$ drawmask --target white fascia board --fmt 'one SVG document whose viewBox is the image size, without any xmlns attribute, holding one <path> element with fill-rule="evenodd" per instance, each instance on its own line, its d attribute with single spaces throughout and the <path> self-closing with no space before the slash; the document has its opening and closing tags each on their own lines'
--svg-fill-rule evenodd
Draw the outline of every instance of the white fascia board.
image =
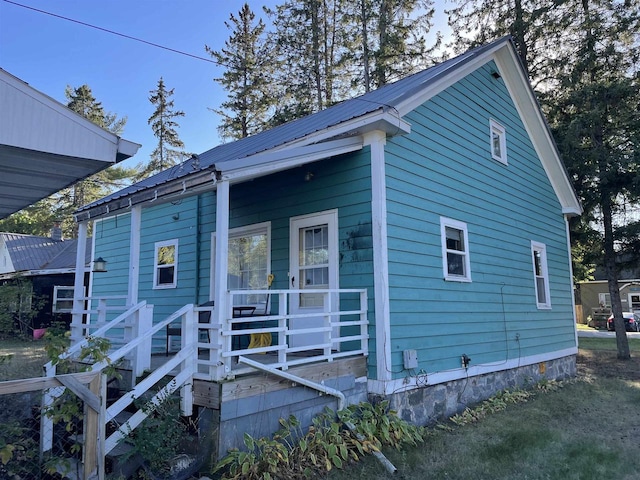
<svg viewBox="0 0 640 480">
<path fill-rule="evenodd" d="M 335 126 L 332 126 L 270 150 L 271 152 L 286 150 L 304 145 L 308 145 L 318 143 L 333 138 L 348 134 L 361 136 L 368 132 L 381 130 L 392 136 L 399 134 L 407 134 L 411 132 L 411 125 L 405 121 L 394 111 L 382 107 L 378 110 L 370 113 L 341 123 Z"/>
<path fill-rule="evenodd" d="M 401 116 L 406 115 L 430 99 L 462 79 L 492 59 L 493 52 L 502 48 L 509 48 L 507 43 L 501 42 L 481 56 L 469 60 L 460 66 L 456 65 L 452 66 L 453 71 L 444 71 L 439 75 L 439 79 L 430 81 L 428 87 L 421 90 L 415 95 L 401 102 L 397 105 L 397 109 Z"/>
<path fill-rule="evenodd" d="M 511 359 L 504 361 L 471 366 L 466 370 L 462 368 L 440 372 L 428 373 L 425 380 L 424 375 L 420 375 L 397 379 L 390 381 L 368 380 L 368 393 L 383 395 L 388 395 L 420 389 L 430 386 L 474 377 L 522 367 L 550 361 L 578 354 L 578 347 L 573 347 L 563 350 L 525 357 Z"/>
<path fill-rule="evenodd" d="M 494 59 L 505 84 L 545 171 L 562 207 L 562 213 L 566 215 L 581 215 L 583 211 L 581 204 L 577 197 L 550 132 L 536 97 L 513 49 L 506 47 L 495 52 Z"/>
<path fill-rule="evenodd" d="M 233 161 L 233 169 L 225 170 L 224 164 L 219 164 L 218 168 L 222 171 L 222 178 L 232 182 L 243 181 L 310 163 L 323 159 L 359 150 L 363 148 L 363 139 L 359 137 L 351 137 L 343 139 L 278 151 L 271 151 L 254 155 Z"/>
<path fill-rule="evenodd" d="M 50 153 L 116 164 L 116 155 L 119 153 L 128 158 L 134 155 L 141 145 L 122 139 L 117 135 L 100 127 L 49 96 L 33 88 L 27 83 L 0 68 L 0 96 L 9 115 L 0 120 L 0 143 L 7 145 Z M 33 123 L 36 119 L 40 127 L 33 133 Z M 63 142 L 55 136 L 64 136 Z M 7 124 L 2 122 L 12 122 Z"/>
</svg>

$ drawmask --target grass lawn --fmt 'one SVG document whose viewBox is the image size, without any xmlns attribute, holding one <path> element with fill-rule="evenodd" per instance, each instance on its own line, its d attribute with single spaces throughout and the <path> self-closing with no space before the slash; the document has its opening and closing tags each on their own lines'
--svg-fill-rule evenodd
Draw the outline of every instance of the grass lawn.
<svg viewBox="0 0 640 480">
<path fill-rule="evenodd" d="M 640 456 L 637 451 L 640 440 L 640 339 L 629 339 L 633 359 L 626 361 L 617 361 L 615 339 L 579 338 L 580 350 L 578 358 L 578 381 L 565 383 L 562 388 L 537 395 L 528 402 L 510 406 L 504 411 L 490 415 L 478 423 L 444 430 L 436 428 L 430 429 L 425 443 L 416 448 L 383 452 L 399 470 L 394 476 L 387 473 L 374 458 L 365 461 L 331 473 L 329 480 L 363 479 L 372 480 L 391 478 L 397 479 L 498 480 L 535 480 L 640 479 Z"/>
<path fill-rule="evenodd" d="M 44 340 L 0 339 L 0 381 L 10 380 L 43 376 L 43 365 L 49 361 L 44 349 Z"/>
</svg>

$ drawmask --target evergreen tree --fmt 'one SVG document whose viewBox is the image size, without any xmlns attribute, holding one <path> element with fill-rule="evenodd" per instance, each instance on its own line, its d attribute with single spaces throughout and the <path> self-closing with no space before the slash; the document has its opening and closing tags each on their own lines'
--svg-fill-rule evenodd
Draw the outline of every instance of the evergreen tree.
<svg viewBox="0 0 640 480">
<path fill-rule="evenodd" d="M 573 58 L 567 60 L 557 87 L 545 93 L 544 98 L 554 133 L 589 218 L 599 220 L 603 244 L 603 263 L 608 283 L 615 325 L 619 360 L 631 358 L 623 321 L 620 293 L 618 285 L 618 259 L 621 253 L 617 245 L 619 238 L 615 228 L 615 216 L 629 203 L 637 205 L 640 199 L 638 188 L 640 181 L 640 117 L 638 113 L 640 85 L 637 62 L 640 55 L 640 21 L 638 8 L 628 8 L 635 2 L 602 0 L 575 0 L 571 23 L 565 43 L 575 52 Z"/>
<path fill-rule="evenodd" d="M 459 49 L 494 39 L 508 33 L 513 36 L 521 59 L 535 85 L 560 150 L 585 211 L 581 220 L 572 220 L 573 259 L 592 259 L 598 257 L 605 268 L 616 325 L 619 359 L 629 358 L 629 351 L 622 321 L 622 310 L 617 278 L 618 235 L 621 231 L 632 232 L 630 228 L 616 230 L 614 218 L 626 204 L 637 205 L 640 164 L 637 149 L 640 139 L 638 59 L 640 55 L 640 30 L 638 0 L 458 0 L 458 7 L 450 11 L 450 24 L 457 33 L 456 41 Z M 591 269 L 578 267 L 573 271 L 587 273 Z"/>
<path fill-rule="evenodd" d="M 174 110 L 174 102 L 171 98 L 174 93 L 174 89 L 167 90 L 161 76 L 155 90 L 150 91 L 149 101 L 156 107 L 153 113 L 147 121 L 159 143 L 151 153 L 150 160 L 146 165 L 138 165 L 138 178 L 145 178 L 179 163 L 187 155 L 184 150 L 184 144 L 180 139 L 176 130 L 179 126 L 175 119 L 185 115 L 184 111 Z"/>
<path fill-rule="evenodd" d="M 228 99 L 221 104 L 221 108 L 213 110 L 222 116 L 222 122 L 218 128 L 219 135 L 225 139 L 235 140 L 246 137 L 263 130 L 267 125 L 275 97 L 270 94 L 270 74 L 273 70 L 274 57 L 266 47 L 264 37 L 265 25 L 260 18 L 256 24 L 254 13 L 246 2 L 237 15 L 231 14 L 226 26 L 232 33 L 225 43 L 225 47 L 221 50 L 217 51 L 205 45 L 206 51 L 219 63 L 226 68 L 222 76 L 215 79 L 228 91 Z"/>
<path fill-rule="evenodd" d="M 60 219 L 64 235 L 73 238 L 77 237 L 77 225 L 71 214 L 80 207 L 105 196 L 111 192 L 126 185 L 135 176 L 135 169 L 127 169 L 117 166 L 113 166 L 77 183 L 67 189 L 63 190 L 54 196 L 58 205 L 55 215 Z M 105 111 L 101 103 L 96 100 L 89 86 L 85 84 L 77 88 L 67 87 L 65 94 L 68 100 L 67 107 L 86 118 L 95 124 L 117 135 L 121 134 L 127 121 L 126 117 L 118 118 L 116 114 Z"/>
</svg>

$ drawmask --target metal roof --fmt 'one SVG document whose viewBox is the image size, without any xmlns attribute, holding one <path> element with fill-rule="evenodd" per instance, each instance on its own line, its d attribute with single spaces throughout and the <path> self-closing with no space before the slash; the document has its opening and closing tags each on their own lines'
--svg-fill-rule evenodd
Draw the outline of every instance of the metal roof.
<svg viewBox="0 0 640 480">
<path fill-rule="evenodd" d="M 76 212 L 81 212 L 106 203 L 182 178 L 199 171 L 213 168 L 223 171 L 228 168 L 232 168 L 235 161 L 249 156 L 283 147 L 287 145 L 354 119 L 379 111 L 387 111 L 393 115 L 397 105 L 424 89 L 429 83 L 468 61 L 501 43 L 508 42 L 510 38 L 506 37 L 498 41 L 472 50 L 464 54 L 355 98 L 347 100 L 321 111 L 239 140 L 217 146 L 195 157 L 101 199 L 80 208 Z"/>
<path fill-rule="evenodd" d="M 48 270 L 71 269 L 75 268 L 77 244 L 77 239 L 57 241 L 47 237 L 10 233 L 0 233 L 0 238 L 4 243 L 10 256 L 15 272 L 26 272 L 34 270 Z M 90 262 L 91 250 L 91 239 L 87 239 L 85 264 Z"/>
<path fill-rule="evenodd" d="M 134 155 L 140 146 L 103 129 L 4 70 L 0 68 L 0 220 L 80 180 Z"/>
</svg>

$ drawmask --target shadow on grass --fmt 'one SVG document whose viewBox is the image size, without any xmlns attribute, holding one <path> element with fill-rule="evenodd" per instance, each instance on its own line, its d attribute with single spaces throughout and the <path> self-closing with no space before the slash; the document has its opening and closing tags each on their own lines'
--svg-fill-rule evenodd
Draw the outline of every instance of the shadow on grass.
<svg viewBox="0 0 640 480">
<path fill-rule="evenodd" d="M 640 364 L 638 358 L 623 362 L 615 360 L 615 351 L 582 351 L 578 359 L 579 371 L 585 371 L 584 361 L 589 363 L 588 374 L 573 382 L 565 382 L 561 389 L 538 394 L 526 403 L 511 405 L 505 410 L 488 416 L 478 423 L 448 429 L 430 428 L 424 445 L 403 451 L 384 451 L 388 458 L 399 470 L 393 477 L 385 472 L 374 459 L 368 458 L 362 464 L 351 465 L 342 472 L 334 471 L 327 477 L 332 480 L 361 479 L 376 480 L 389 478 L 412 479 L 483 480 L 535 480 L 640 479 L 640 457 L 637 453 L 637 444 L 640 437 L 640 382 L 634 371 Z M 631 370 L 635 380 L 630 379 L 627 370 Z M 611 375 L 615 368 L 619 375 Z"/>
</svg>

